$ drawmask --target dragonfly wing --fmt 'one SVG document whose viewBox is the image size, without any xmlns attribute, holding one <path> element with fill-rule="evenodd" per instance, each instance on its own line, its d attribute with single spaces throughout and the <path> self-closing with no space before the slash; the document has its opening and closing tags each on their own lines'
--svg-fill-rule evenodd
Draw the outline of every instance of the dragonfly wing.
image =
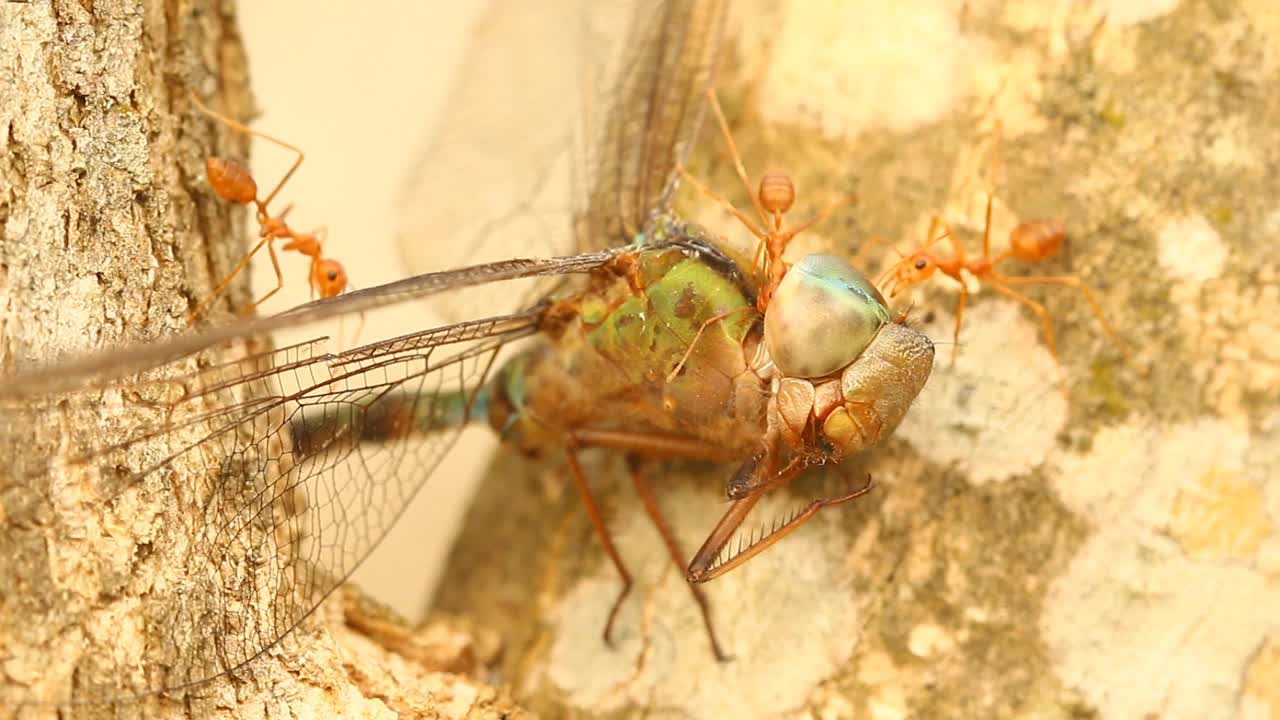
<svg viewBox="0 0 1280 720">
<path fill-rule="evenodd" d="M 727 5 L 727 0 L 680 0 L 664 3 L 656 13 L 650 5 L 632 23 L 634 34 L 620 62 L 622 70 L 612 89 L 609 101 L 595 104 L 603 114 L 598 139 L 589 144 L 593 151 L 587 205 L 578 228 L 582 247 L 598 248 L 633 242 L 654 212 L 668 209 L 675 186 L 675 169 L 689 151 L 705 111 L 704 92 L 708 89 L 720 46 Z"/>
<path fill-rule="evenodd" d="M 480 21 L 429 142 L 415 163 L 398 202 L 400 250 L 410 272 L 420 273 L 520 256 L 549 256 L 577 253 L 572 230 L 573 209 L 581 205 L 574 183 L 576 161 L 573 127 L 582 106 L 585 30 L 588 16 L 609 11 L 616 3 L 593 3 L 588 0 L 553 0 L 535 3 L 495 0 Z M 494 312 L 493 296 L 479 292 L 462 292 L 429 302 L 433 311 L 451 321 Z M 539 293 L 548 283 L 529 280 L 509 294 L 511 308 Z"/>
<path fill-rule="evenodd" d="M 563 0 L 533 4 L 513 0 L 497 0 L 482 21 L 432 140 L 418 161 L 400 201 L 400 246 L 407 265 L 413 273 L 516 256 L 581 252 L 629 243 L 653 210 L 667 205 L 674 165 L 696 131 L 703 104 L 701 99 L 720 40 L 725 1 L 607 2 Z M 431 306 L 452 321 L 494 310 L 491 295 L 457 292 Z M 535 282 L 510 296 L 528 300 L 548 291 L 548 282 Z"/>
<path fill-rule="evenodd" d="M 125 435 L 101 446 L 103 433 L 66 439 L 66 454 L 56 460 L 26 458 L 25 475 L 0 482 L 0 497 L 24 497 L 37 506 L 51 484 L 86 473 L 97 477 L 98 506 L 129 507 L 135 494 L 171 493 L 174 506 L 188 508 L 172 542 L 163 542 L 167 562 L 182 563 L 181 587 L 157 588 L 148 597 L 145 656 L 86 660 L 99 669 L 93 687 L 76 686 L 74 697 L 99 702 L 121 700 L 151 691 L 181 689 L 239 670 L 285 637 L 365 559 L 434 471 L 468 421 L 485 416 L 486 381 L 502 346 L 537 333 L 542 309 L 435 328 L 334 354 L 324 352 L 324 338 L 258 354 L 155 382 L 26 399 L 27 408 L 40 406 L 66 419 L 67 427 L 109 426 L 111 396 L 149 397 L 150 420 L 124 428 Z M 0 425 L 0 447 L 10 447 L 21 434 L 5 416 Z M 147 458 L 136 472 L 120 478 L 118 470 L 140 457 Z"/>
<path fill-rule="evenodd" d="M 310 303 L 271 317 L 240 320 L 205 330 L 184 334 L 159 342 L 96 353 L 47 368 L 20 373 L 0 380 L 0 399 L 20 399 L 77 387 L 92 382 L 107 381 L 176 361 L 222 343 L 267 337 L 279 330 L 299 328 L 333 318 L 366 312 L 467 287 L 524 278 L 584 273 L 605 264 L 623 251 L 615 249 L 572 256 L 538 259 L 515 259 L 420 275 Z"/>
</svg>

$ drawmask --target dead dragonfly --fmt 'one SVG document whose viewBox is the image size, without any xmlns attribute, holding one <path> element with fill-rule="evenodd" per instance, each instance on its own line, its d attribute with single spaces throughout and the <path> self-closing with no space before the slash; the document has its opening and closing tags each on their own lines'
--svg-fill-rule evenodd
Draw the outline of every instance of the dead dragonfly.
<svg viewBox="0 0 1280 720">
<path fill-rule="evenodd" d="M 140 493 L 160 492 L 176 473 L 194 473 L 194 480 L 165 490 L 193 514 L 179 547 L 155 549 L 185 564 L 184 585 L 150 592 L 144 622 L 150 643 L 118 657 L 85 659 L 63 686 L 50 683 L 4 702 L 104 702 L 155 692 L 181 692 L 243 669 L 287 637 L 368 555 L 470 421 L 485 419 L 517 448 L 559 448 L 623 586 L 603 631 L 606 641 L 631 582 L 576 457 L 583 447 L 610 448 L 632 456 L 685 457 L 737 464 L 726 485 L 734 501 L 685 571 L 694 583 L 712 579 L 759 553 L 825 507 L 851 500 L 870 488 L 862 483 L 837 496 L 820 498 L 765 536 L 726 553 L 731 537 L 764 493 L 783 487 L 813 464 L 833 462 L 877 444 L 895 428 L 929 376 L 934 350 L 929 340 L 892 317 L 875 287 L 841 258 L 816 254 L 798 261 L 777 284 L 765 313 L 759 307 L 760 278 L 722 255 L 705 231 L 676 217 L 669 208 L 676 167 L 697 127 L 725 13 L 723 0 L 669 0 L 634 37 L 628 67 L 619 80 L 589 200 L 576 223 L 585 252 L 570 256 L 500 261 L 420 276 L 317 301 L 274 317 L 241 321 L 159 343 L 113 351 L 3 379 L 0 397 L 33 409 L 71 406 L 93 416 L 128 398 L 154 407 L 153 418 L 107 445 L 77 443 L 58 461 L 22 460 L 3 489 L 30 488 L 38 496 L 71 473 L 97 473 L 107 503 L 129 508 Z M 476 286 L 533 277 L 571 277 L 578 280 L 519 311 L 435 327 L 335 354 L 324 352 L 324 338 L 272 350 L 251 351 L 275 331 Z M 686 562 L 642 474 L 632 478 L 677 564 Z M 211 364 L 200 359 L 229 341 L 245 351 L 243 357 Z M 532 347 L 500 366 L 497 352 L 517 340 L 530 340 Z M 726 658 L 713 633 L 708 606 L 694 584 L 714 654 Z M 5 446 L 15 442 L 17 428 L 6 426 Z M 95 393 L 76 395 L 89 383 L 98 383 Z"/>
</svg>

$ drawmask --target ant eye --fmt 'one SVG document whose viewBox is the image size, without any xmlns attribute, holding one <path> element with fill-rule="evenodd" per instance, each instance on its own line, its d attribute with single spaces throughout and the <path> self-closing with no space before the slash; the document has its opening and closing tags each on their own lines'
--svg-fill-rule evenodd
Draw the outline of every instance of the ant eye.
<svg viewBox="0 0 1280 720">
<path fill-rule="evenodd" d="M 337 276 L 336 272 L 332 270 L 331 269 L 328 273 L 328 279 L 331 281 L 336 280 Z"/>
<path fill-rule="evenodd" d="M 914 266 L 917 270 L 922 270 L 926 267 L 928 263 L 925 259 L 922 258 L 915 261 Z"/>
</svg>

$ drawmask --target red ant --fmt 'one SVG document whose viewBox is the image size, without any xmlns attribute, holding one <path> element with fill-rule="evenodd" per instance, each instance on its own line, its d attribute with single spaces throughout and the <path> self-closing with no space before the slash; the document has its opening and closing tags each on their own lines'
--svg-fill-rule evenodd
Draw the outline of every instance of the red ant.
<svg viewBox="0 0 1280 720">
<path fill-rule="evenodd" d="M 955 280 L 961 288 L 957 302 L 952 361 L 954 365 L 959 344 L 959 334 L 969 292 L 960 271 L 966 271 L 998 292 L 1026 306 L 1040 318 L 1044 328 L 1046 344 L 1061 372 L 1062 365 L 1057 352 L 1052 323 L 1044 307 L 1010 286 L 1046 284 L 1074 287 L 1081 291 L 1107 335 L 1117 346 L 1128 363 L 1144 375 L 1146 370 L 1137 365 L 1114 331 L 1089 285 L 1074 275 L 1010 276 L 995 268 L 1009 257 L 1031 263 L 1040 262 L 1058 252 L 1066 238 L 1065 225 L 1059 220 L 1034 220 L 1021 223 L 1010 232 L 1008 249 L 993 256 L 989 248 L 992 221 L 993 193 L 988 191 L 981 256 L 969 259 L 952 230 L 939 215 L 932 218 L 926 244 L 908 255 L 903 256 L 881 276 L 878 283 L 891 299 L 903 290 L 925 281 L 937 270 Z M 943 237 L 948 238 L 953 249 L 951 257 L 933 251 L 934 244 Z M 996 123 L 996 147 L 992 151 L 991 174 L 995 174 L 1000 128 Z"/>
<path fill-rule="evenodd" d="M 736 172 L 753 204 L 760 221 L 759 225 L 725 198 L 708 188 L 687 172 L 682 165 L 677 167 L 678 172 L 697 190 L 719 204 L 732 214 L 759 240 L 753 262 L 753 271 L 759 271 L 764 260 L 766 273 L 765 279 L 757 297 L 757 307 L 762 312 L 766 309 L 773 294 L 790 266 L 781 258 L 789 241 L 808 228 L 829 218 L 836 210 L 855 203 L 853 196 L 834 201 L 812 218 L 796 227 L 783 229 L 782 216 L 792 207 L 796 195 L 793 182 L 785 172 L 771 169 L 761 178 L 758 191 L 754 193 L 714 89 L 708 89 L 707 94 L 710 105 L 718 122 Z"/>
<path fill-rule="evenodd" d="M 324 226 L 309 233 L 298 232 L 289 227 L 285 219 L 292 205 L 273 217 L 268 210 L 269 205 L 303 162 L 304 154 L 300 149 L 279 139 L 254 130 L 207 107 L 193 92 L 190 97 L 200 111 L 235 130 L 267 140 L 295 153 L 297 157 L 288 171 L 265 198 L 259 199 L 257 183 L 248 170 L 235 161 L 214 157 L 206 158 L 206 171 L 211 188 L 223 200 L 242 205 L 253 204 L 256 208 L 256 220 L 259 226 L 259 241 L 243 258 L 207 299 L 192 312 L 189 322 L 194 323 L 207 306 L 223 293 L 237 274 L 245 268 L 254 254 L 265 246 L 269 253 L 277 282 L 275 287 L 243 310 L 246 315 L 280 290 L 284 283 L 274 243 L 278 239 L 288 239 L 281 249 L 296 251 L 311 258 L 308 280 L 314 297 L 327 298 L 341 294 L 348 286 L 347 273 L 340 262 L 322 256 L 322 247 L 327 232 Z"/>
</svg>

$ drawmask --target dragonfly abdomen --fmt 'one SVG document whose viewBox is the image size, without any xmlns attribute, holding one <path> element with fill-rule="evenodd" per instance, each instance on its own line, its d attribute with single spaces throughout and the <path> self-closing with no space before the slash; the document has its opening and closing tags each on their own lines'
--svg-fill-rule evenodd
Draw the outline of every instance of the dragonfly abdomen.
<svg viewBox="0 0 1280 720">
<path fill-rule="evenodd" d="M 489 386 L 476 389 L 432 392 L 398 391 L 379 396 L 367 405 L 347 404 L 325 405 L 321 404 L 301 406 L 290 422 L 294 451 L 304 458 L 365 442 L 388 443 L 401 439 L 453 429 L 487 415 L 490 397 Z"/>
</svg>

